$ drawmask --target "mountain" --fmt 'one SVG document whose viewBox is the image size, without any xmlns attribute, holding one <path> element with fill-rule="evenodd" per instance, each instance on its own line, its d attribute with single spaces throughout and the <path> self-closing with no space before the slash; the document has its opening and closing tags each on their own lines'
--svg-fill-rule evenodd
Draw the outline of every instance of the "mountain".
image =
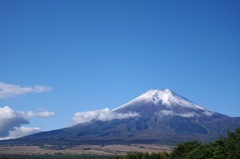
<svg viewBox="0 0 240 159">
<path fill-rule="evenodd" d="M 13 140 L 3 141 L 1 143 L 24 144 L 36 144 L 40 145 L 44 144 L 67 145 L 90 144 L 113 144 L 148 143 L 171 144 L 175 144 L 179 142 L 190 140 L 196 140 L 206 142 L 212 141 L 216 139 L 220 136 L 226 135 L 227 131 L 231 131 L 240 126 L 240 117 L 232 117 L 211 111 L 192 102 L 178 94 L 168 89 L 163 89 L 161 90 L 150 90 L 129 102 L 111 111 L 113 115 L 118 116 L 131 113 L 138 114 L 127 118 L 113 118 L 110 120 L 97 119 L 87 122 L 78 124 L 68 128 L 39 133 Z"/>
<path fill-rule="evenodd" d="M 150 90 L 131 101 L 113 110 L 113 111 L 121 113 L 132 112 L 136 112 L 145 116 L 151 116 L 154 114 L 159 116 L 164 115 L 175 115 L 185 117 L 202 116 L 210 116 L 214 114 L 214 112 L 212 112 L 198 105 L 191 102 L 187 99 L 168 89 L 165 89 L 161 90 Z"/>
</svg>

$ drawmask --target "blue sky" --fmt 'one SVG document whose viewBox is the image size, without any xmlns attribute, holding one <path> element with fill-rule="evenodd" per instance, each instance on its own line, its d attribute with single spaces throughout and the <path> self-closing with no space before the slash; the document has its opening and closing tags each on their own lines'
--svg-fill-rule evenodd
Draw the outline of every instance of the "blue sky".
<svg viewBox="0 0 240 159">
<path fill-rule="evenodd" d="M 236 0 L 191 0 L 174 1 L 152 0 L 45 0 L 0 0 L 0 81 L 4 86 L 9 85 L 24 88 L 28 87 L 28 91 L 0 98 L 0 107 L 9 106 L 7 110 L 11 110 L 18 114 L 22 111 L 29 123 L 25 127 L 36 127 L 42 130 L 50 130 L 73 125 L 73 115 L 77 112 L 107 108 L 112 109 L 125 103 L 150 89 L 157 89 L 168 88 L 198 104 L 211 110 L 232 116 L 240 116 L 239 106 L 240 74 L 240 2 Z M 28 115 L 31 110 L 33 115 Z M 50 114 L 41 115 L 45 112 Z"/>
</svg>

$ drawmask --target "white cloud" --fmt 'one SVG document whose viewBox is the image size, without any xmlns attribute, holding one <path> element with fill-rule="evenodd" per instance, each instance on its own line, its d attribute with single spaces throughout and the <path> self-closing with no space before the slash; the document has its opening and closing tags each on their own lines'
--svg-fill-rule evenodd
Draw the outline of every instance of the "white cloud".
<svg viewBox="0 0 240 159">
<path fill-rule="evenodd" d="M 139 116 L 139 114 L 135 112 L 134 113 L 128 112 L 130 113 L 117 113 L 112 111 L 108 108 L 106 108 L 101 110 L 97 110 L 82 112 L 78 112 L 74 114 L 73 120 L 78 123 L 82 123 L 89 122 L 93 120 L 97 120 L 106 121 L 116 119 L 122 119 L 135 117 Z"/>
<path fill-rule="evenodd" d="M 21 125 L 28 124 L 29 124 L 29 122 L 28 118 L 37 117 L 45 118 L 48 117 L 52 116 L 56 113 L 47 111 L 39 112 L 35 113 L 31 111 L 26 112 L 26 113 L 22 111 L 16 111 L 12 109 L 8 106 L 3 106 L 5 107 L 0 107 L 0 139 L 7 139 L 19 137 L 34 133 L 39 132 L 40 130 L 40 128 L 34 128 L 24 127 Z"/>
<path fill-rule="evenodd" d="M 32 127 L 26 127 L 22 126 L 20 127 L 15 127 L 14 130 L 10 131 L 9 130 L 9 135 L 5 137 L 0 137 L 0 140 L 14 139 L 17 138 L 29 135 L 36 133 L 41 132 L 41 129 L 36 127 L 30 128 Z"/>
<path fill-rule="evenodd" d="M 205 111 L 204 114 L 208 116 L 212 116 L 214 113 L 215 112 L 209 111 Z"/>
<path fill-rule="evenodd" d="M 189 117 L 193 117 L 197 115 L 196 113 L 186 113 L 182 114 L 176 114 L 176 115 L 189 118 Z"/>
<path fill-rule="evenodd" d="M 0 107 L 0 137 L 4 137 L 8 136 L 10 131 L 15 130 L 16 127 L 19 127 L 23 124 L 28 124 L 29 122 L 24 116 L 22 113 L 23 112 L 17 112 L 11 109 L 10 107 L 6 106 L 4 107 Z"/>
<path fill-rule="evenodd" d="M 167 110 L 162 110 L 161 109 L 160 114 L 167 116 L 176 116 L 187 117 L 187 118 L 196 116 L 198 114 L 194 113 L 175 113 L 171 111 Z"/>
<path fill-rule="evenodd" d="M 0 98 L 8 98 L 14 96 L 26 94 L 31 93 L 38 93 L 50 91 L 53 89 L 50 87 L 45 86 L 37 85 L 33 87 L 24 87 L 17 85 L 9 84 L 3 83 L 5 82 L 0 82 Z"/>
<path fill-rule="evenodd" d="M 46 111 L 40 112 L 34 113 L 36 112 L 28 111 L 29 112 L 25 113 L 25 116 L 28 117 L 36 117 L 47 118 L 55 115 L 55 113 L 53 112 Z"/>
<path fill-rule="evenodd" d="M 161 110 L 160 113 L 167 116 L 169 115 L 173 115 L 175 114 L 171 111 L 167 110 Z"/>
</svg>

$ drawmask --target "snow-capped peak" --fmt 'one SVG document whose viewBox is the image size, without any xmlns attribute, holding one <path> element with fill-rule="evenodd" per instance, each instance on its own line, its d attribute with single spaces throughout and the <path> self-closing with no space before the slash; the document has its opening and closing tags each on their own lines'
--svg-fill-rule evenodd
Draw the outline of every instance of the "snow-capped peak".
<svg viewBox="0 0 240 159">
<path fill-rule="evenodd" d="M 169 89 L 153 89 L 155 90 L 150 90 L 143 94 L 139 96 L 133 100 L 113 110 L 116 110 L 122 108 L 126 106 L 131 105 L 138 103 L 153 103 L 154 105 L 161 104 L 169 107 L 177 105 L 188 108 L 195 109 L 205 110 L 206 109 L 202 107 L 192 102 L 191 102 L 185 98 L 175 93 Z"/>
</svg>

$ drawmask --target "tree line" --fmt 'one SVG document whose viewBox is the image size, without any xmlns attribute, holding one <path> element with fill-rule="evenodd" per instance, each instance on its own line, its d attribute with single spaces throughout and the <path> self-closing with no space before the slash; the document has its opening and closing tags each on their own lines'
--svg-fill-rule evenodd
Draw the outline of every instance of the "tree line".
<svg viewBox="0 0 240 159">
<path fill-rule="evenodd" d="M 221 137 L 217 140 L 211 143 L 201 143 L 197 141 L 190 141 L 178 144 L 178 145 L 174 147 L 171 153 L 164 152 L 154 153 L 148 154 L 150 153 L 128 153 L 127 155 L 123 156 L 115 156 L 111 158 L 114 159 L 240 159 L 240 128 L 236 128 L 235 132 L 228 132 L 226 137 Z"/>
</svg>

